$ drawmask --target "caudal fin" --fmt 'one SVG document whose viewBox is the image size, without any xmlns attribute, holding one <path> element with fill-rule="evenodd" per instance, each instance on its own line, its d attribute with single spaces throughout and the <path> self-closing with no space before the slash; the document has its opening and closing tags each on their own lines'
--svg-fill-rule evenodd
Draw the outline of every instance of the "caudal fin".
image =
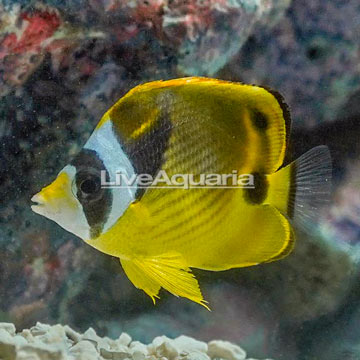
<svg viewBox="0 0 360 360">
<path fill-rule="evenodd" d="M 274 206 L 296 224 L 303 228 L 307 228 L 316 222 L 319 208 L 328 202 L 331 188 L 332 166 L 330 152 L 327 146 L 319 146 L 312 149 L 287 166 L 282 168 L 274 174 L 268 176 L 269 184 L 269 193 L 266 201 Z"/>
</svg>

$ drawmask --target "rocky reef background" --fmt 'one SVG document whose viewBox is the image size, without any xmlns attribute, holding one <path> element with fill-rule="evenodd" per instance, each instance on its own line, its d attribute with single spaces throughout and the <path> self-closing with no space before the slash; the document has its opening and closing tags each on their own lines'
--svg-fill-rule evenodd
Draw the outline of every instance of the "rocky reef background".
<svg viewBox="0 0 360 360">
<path fill-rule="evenodd" d="M 0 321 L 14 322 L 19 330 L 33 326 L 37 321 L 68 324 L 81 333 L 91 326 L 100 334 L 116 339 L 125 330 L 135 339 L 149 343 L 158 335 L 174 337 L 185 334 L 206 342 L 218 338 L 239 344 L 251 357 L 285 359 L 360 359 L 360 332 L 358 324 L 360 314 L 359 257 L 360 223 L 360 36 L 360 6 L 358 0 L 128 0 L 48 0 L 40 1 L 0 0 Z M 334 187 L 331 202 L 318 216 L 319 225 L 312 235 L 299 232 L 296 249 L 288 258 L 273 264 L 221 273 L 197 272 L 205 297 L 211 303 L 212 313 L 188 301 L 163 293 L 155 308 L 147 296 L 130 284 L 116 260 L 92 249 L 53 223 L 30 212 L 30 197 L 48 183 L 82 146 L 105 110 L 134 85 L 156 79 L 165 79 L 191 75 L 209 76 L 269 86 L 280 91 L 291 107 L 293 119 L 290 154 L 293 159 L 317 144 L 328 144 L 334 158 Z"/>
</svg>

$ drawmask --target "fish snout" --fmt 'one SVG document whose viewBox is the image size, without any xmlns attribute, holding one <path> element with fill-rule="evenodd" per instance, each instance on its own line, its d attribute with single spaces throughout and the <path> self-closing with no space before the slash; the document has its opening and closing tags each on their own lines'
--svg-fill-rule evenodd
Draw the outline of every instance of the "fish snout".
<svg viewBox="0 0 360 360">
<path fill-rule="evenodd" d="M 42 215 L 41 211 L 44 206 L 45 206 L 45 202 L 43 197 L 40 191 L 39 193 L 35 194 L 31 199 L 32 202 L 36 204 L 31 205 L 31 208 L 34 212 Z"/>
<path fill-rule="evenodd" d="M 71 190 L 71 180 L 66 172 L 61 172 L 55 180 L 49 185 L 45 187 L 38 193 L 34 195 L 30 200 L 35 203 L 30 207 L 34 212 L 44 216 L 49 217 L 67 209 L 76 207 L 76 200 L 75 200 Z"/>
</svg>

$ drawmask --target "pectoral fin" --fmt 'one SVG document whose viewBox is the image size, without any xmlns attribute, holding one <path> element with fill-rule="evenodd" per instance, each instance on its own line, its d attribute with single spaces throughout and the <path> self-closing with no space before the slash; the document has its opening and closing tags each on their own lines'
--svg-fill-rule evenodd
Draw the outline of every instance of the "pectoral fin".
<svg viewBox="0 0 360 360">
<path fill-rule="evenodd" d="M 198 282 L 179 254 L 164 254 L 151 258 L 139 258 L 128 260 L 121 259 L 120 261 L 126 274 L 136 288 L 141 289 L 152 298 L 155 304 L 155 298 L 159 298 L 158 293 L 161 287 L 162 287 L 174 295 L 184 297 L 202 305 L 209 310 L 205 300 L 203 299 Z"/>
</svg>

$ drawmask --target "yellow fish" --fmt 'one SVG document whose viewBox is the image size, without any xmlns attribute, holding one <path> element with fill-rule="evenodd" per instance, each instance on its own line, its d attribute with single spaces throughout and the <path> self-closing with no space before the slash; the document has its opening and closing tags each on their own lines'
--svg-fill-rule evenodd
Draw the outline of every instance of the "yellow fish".
<svg viewBox="0 0 360 360">
<path fill-rule="evenodd" d="M 119 258 L 125 273 L 136 287 L 143 290 L 155 301 L 161 288 L 207 307 L 191 268 L 215 271 L 255 265 L 281 259 L 290 253 L 294 244 L 294 235 L 290 221 L 306 223 L 308 217 L 314 216 L 318 205 L 325 200 L 329 191 L 331 172 L 331 159 L 327 146 L 316 147 L 289 165 L 283 166 L 290 128 L 290 114 L 280 94 L 262 87 L 205 78 L 192 77 L 165 81 L 155 81 L 135 87 L 106 112 L 80 153 L 58 175 L 54 182 L 33 197 L 33 211 L 53 220 L 98 250 Z"/>
</svg>

